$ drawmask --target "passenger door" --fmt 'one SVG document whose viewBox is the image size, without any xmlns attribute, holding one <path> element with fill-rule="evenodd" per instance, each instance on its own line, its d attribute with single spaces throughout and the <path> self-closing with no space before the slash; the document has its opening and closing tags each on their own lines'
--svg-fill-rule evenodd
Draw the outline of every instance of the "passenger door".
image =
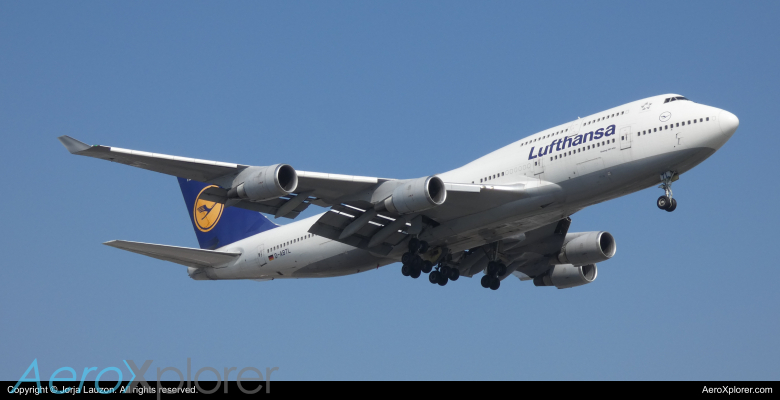
<svg viewBox="0 0 780 400">
<path fill-rule="evenodd" d="M 544 166 L 544 158 L 547 156 L 539 156 L 532 161 L 534 162 L 533 171 L 534 177 L 540 180 L 543 180 Z"/>
<path fill-rule="evenodd" d="M 619 133 L 620 149 L 623 150 L 631 148 L 631 143 L 632 139 L 631 128 L 630 126 L 626 126 L 621 128 Z"/>
<path fill-rule="evenodd" d="M 264 251 L 264 244 L 262 244 L 257 246 L 256 251 L 257 249 L 257 254 L 259 258 L 258 262 L 258 266 L 261 267 L 265 266 L 268 262 L 268 258 Z"/>
</svg>

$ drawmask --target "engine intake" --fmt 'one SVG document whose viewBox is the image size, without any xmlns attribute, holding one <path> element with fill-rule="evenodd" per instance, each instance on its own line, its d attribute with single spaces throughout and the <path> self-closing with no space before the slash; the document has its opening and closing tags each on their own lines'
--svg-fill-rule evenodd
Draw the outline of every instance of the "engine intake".
<svg viewBox="0 0 780 400">
<path fill-rule="evenodd" d="M 533 281 L 535 286 L 554 286 L 559 289 L 571 288 L 593 282 L 597 276 L 597 268 L 595 264 L 591 264 L 580 266 L 576 266 L 569 264 L 563 264 L 561 265 L 554 265 L 546 274 L 535 277 Z"/>
<path fill-rule="evenodd" d="M 291 166 L 284 164 L 278 164 L 266 167 L 252 167 L 242 182 L 228 191 L 228 198 L 237 198 L 254 201 L 263 201 L 272 199 L 287 195 L 294 191 L 297 187 L 298 181 L 297 173 Z"/>
<path fill-rule="evenodd" d="M 578 265 L 593 264 L 607 260 L 614 256 L 616 252 L 616 243 L 614 237 L 607 232 L 586 232 L 584 233 L 575 233 L 567 235 L 566 241 L 557 257 L 559 264 L 571 264 Z M 574 236 L 571 240 L 568 236 Z"/>
<path fill-rule="evenodd" d="M 427 210 L 443 204 L 446 199 L 446 189 L 442 180 L 435 176 L 430 176 L 407 181 L 401 184 L 394 189 L 392 195 L 383 201 L 384 208 L 391 212 L 403 215 L 415 213 Z"/>
</svg>

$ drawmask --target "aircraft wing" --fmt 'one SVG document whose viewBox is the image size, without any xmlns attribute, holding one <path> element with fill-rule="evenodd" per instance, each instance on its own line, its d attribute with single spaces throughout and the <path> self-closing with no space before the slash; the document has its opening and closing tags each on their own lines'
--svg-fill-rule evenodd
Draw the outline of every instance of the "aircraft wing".
<svg viewBox="0 0 780 400">
<path fill-rule="evenodd" d="M 89 145 L 69 136 L 59 136 L 59 140 L 71 154 L 92 157 L 205 183 L 212 183 L 226 189 L 230 188 L 234 179 L 244 170 L 252 166 L 191 158 L 98 145 Z M 263 201 L 241 201 L 229 205 L 275 215 L 281 217 L 294 218 L 311 203 L 326 207 L 339 204 L 338 199 L 361 192 L 389 179 L 302 171 L 296 171 L 299 179 L 298 186 L 290 195 Z M 214 188 L 207 195 L 209 200 L 223 203 L 227 201 L 226 191 Z"/>
<path fill-rule="evenodd" d="M 374 197 L 374 191 L 382 185 L 393 189 L 393 179 L 302 171 L 296 171 L 298 179 L 297 187 L 291 193 L 275 198 L 258 201 L 228 198 L 228 190 L 259 167 L 190 158 L 98 145 L 91 146 L 68 136 L 59 136 L 60 142 L 73 154 L 97 158 L 219 186 L 206 189 L 202 195 L 202 199 L 282 217 L 295 218 L 311 204 L 332 208 L 338 219 L 319 222 L 327 223 L 322 235 L 346 242 L 343 232 L 348 224 L 365 211 L 373 207 L 373 202 L 382 199 Z M 449 198 L 443 205 L 427 211 L 422 215 L 435 221 L 444 221 L 499 206 L 507 202 L 529 196 L 529 186 L 522 184 L 503 186 L 480 185 L 444 182 Z M 387 225 L 401 217 L 384 211 L 381 216 L 371 217 L 367 216 L 363 222 L 369 223 L 374 227 Z M 362 241 L 362 246 L 374 247 L 379 239 Z M 366 226 L 365 238 L 373 237 L 370 227 Z M 397 235 L 390 235 L 389 240 L 394 243 Z M 389 196 L 391 192 L 384 191 L 380 197 Z M 409 221 L 398 221 L 399 227 Z"/>
<path fill-rule="evenodd" d="M 190 267 L 201 268 L 212 267 L 228 263 L 242 254 L 236 253 L 181 247 L 119 240 L 115 240 L 103 243 L 106 245 L 139 254 L 166 261 L 172 262 Z"/>
</svg>

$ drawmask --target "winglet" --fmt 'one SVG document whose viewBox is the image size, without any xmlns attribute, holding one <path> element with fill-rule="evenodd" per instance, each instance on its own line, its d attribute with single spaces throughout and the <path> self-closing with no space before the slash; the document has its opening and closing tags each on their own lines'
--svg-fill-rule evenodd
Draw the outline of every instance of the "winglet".
<svg viewBox="0 0 780 400">
<path fill-rule="evenodd" d="M 75 154 L 90 148 L 90 146 L 78 140 L 66 135 L 58 137 L 59 141 L 63 144 L 70 153 Z"/>
</svg>

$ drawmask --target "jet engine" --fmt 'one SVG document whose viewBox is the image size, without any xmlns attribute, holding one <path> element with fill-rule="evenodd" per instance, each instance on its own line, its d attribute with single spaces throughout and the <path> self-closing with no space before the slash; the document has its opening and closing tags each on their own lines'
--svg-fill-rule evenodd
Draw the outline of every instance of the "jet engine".
<svg viewBox="0 0 780 400">
<path fill-rule="evenodd" d="M 535 286 L 554 286 L 559 289 L 571 288 L 593 282 L 597 276 L 597 268 L 595 264 L 591 264 L 580 266 L 576 266 L 569 264 L 553 265 L 544 275 L 535 277 L 533 281 Z"/>
<path fill-rule="evenodd" d="M 266 167 L 250 167 L 241 174 L 237 180 L 243 178 L 243 182 L 232 188 L 228 191 L 227 197 L 232 200 L 237 198 L 254 201 L 263 201 L 272 199 L 287 195 L 294 191 L 297 187 L 298 181 L 297 173 L 291 166 L 284 164 L 277 164 Z"/>
<path fill-rule="evenodd" d="M 571 264 L 578 265 L 593 264 L 607 260 L 614 256 L 616 249 L 616 244 L 612 235 L 607 232 L 585 232 L 568 234 L 564 242 L 565 243 L 557 257 L 558 263 L 563 264 Z"/>
<path fill-rule="evenodd" d="M 446 189 L 442 180 L 435 176 L 432 176 L 409 180 L 399 185 L 393 190 L 392 195 L 383 201 L 384 208 L 391 212 L 403 215 L 408 214 L 415 213 L 430 209 L 443 204 L 446 199 Z"/>
</svg>

